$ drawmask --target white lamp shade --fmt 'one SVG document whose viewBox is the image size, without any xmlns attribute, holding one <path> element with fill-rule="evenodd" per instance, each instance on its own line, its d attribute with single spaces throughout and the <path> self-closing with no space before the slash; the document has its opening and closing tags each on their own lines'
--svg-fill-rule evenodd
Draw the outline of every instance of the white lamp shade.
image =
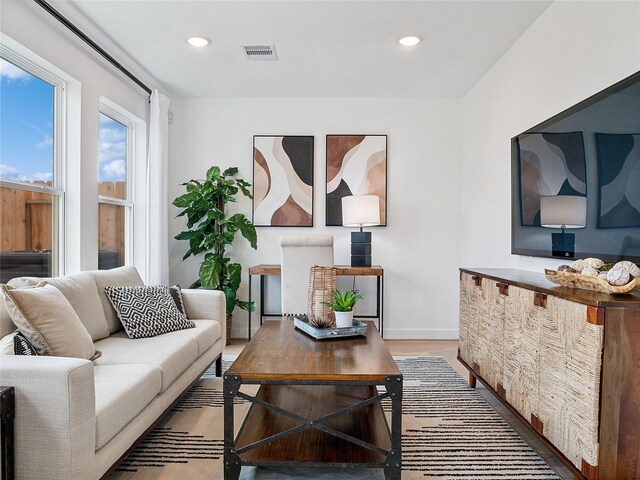
<svg viewBox="0 0 640 480">
<path fill-rule="evenodd" d="M 343 226 L 355 226 L 360 227 L 378 225 L 380 224 L 380 216 L 379 197 L 375 195 L 355 195 L 342 198 L 342 210 Z"/>
<path fill-rule="evenodd" d="M 542 227 L 559 228 L 581 228 L 586 227 L 587 198 L 582 196 L 559 195 L 555 196 L 542 197 L 540 200 L 541 222 Z"/>
</svg>

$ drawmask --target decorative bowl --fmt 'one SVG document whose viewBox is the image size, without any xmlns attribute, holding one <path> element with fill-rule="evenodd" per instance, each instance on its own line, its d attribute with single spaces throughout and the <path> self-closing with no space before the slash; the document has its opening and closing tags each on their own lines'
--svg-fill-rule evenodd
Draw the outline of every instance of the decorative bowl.
<svg viewBox="0 0 640 480">
<path fill-rule="evenodd" d="M 615 286 L 610 284 L 605 280 L 601 278 L 574 273 L 545 269 L 545 274 L 548 280 L 558 285 L 600 292 L 610 294 L 626 294 L 637 290 L 640 291 L 640 279 L 634 278 L 627 284 L 620 286 Z"/>
</svg>

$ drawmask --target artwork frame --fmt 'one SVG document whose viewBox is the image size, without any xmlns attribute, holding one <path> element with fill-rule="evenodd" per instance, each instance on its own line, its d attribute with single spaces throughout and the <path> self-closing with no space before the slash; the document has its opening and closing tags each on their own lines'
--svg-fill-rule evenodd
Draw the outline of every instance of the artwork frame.
<svg viewBox="0 0 640 480">
<path fill-rule="evenodd" d="M 388 187 L 387 182 L 388 154 L 388 138 L 386 134 L 326 134 L 325 220 L 325 226 L 342 226 L 342 212 L 341 199 L 346 196 L 370 194 L 377 195 L 380 199 L 380 226 L 386 226 L 388 221 L 387 210 Z M 345 168 L 347 179 L 345 181 Z"/>
<path fill-rule="evenodd" d="M 310 135 L 253 135 L 253 180 L 252 221 L 256 227 L 313 227 L 313 213 L 315 138 Z"/>
<path fill-rule="evenodd" d="M 596 156 L 598 175 L 598 194 L 597 225 L 598 229 L 621 228 L 635 228 L 640 227 L 640 177 L 640 133 L 595 133 Z"/>
<path fill-rule="evenodd" d="M 520 226 L 541 226 L 540 219 L 540 198 L 545 196 L 566 195 L 587 196 L 587 172 L 584 139 L 582 130 L 572 132 L 532 132 L 521 138 L 516 143 L 518 164 L 519 212 Z M 563 178 L 556 173 L 558 169 L 564 169 L 565 174 Z M 545 175 L 545 170 L 554 170 L 554 175 Z"/>
</svg>

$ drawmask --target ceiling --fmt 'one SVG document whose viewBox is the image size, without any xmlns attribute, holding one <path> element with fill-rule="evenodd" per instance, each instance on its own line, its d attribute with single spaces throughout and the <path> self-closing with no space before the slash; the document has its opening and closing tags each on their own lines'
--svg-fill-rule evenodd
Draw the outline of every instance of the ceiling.
<svg viewBox="0 0 640 480">
<path fill-rule="evenodd" d="M 385 97 L 458 98 L 466 94 L 552 2 L 548 1 L 280 1 L 50 0 L 51 4 L 134 73 L 152 81 L 151 88 L 161 87 L 172 97 Z M 279 61 L 247 61 L 241 45 L 276 45 Z M 417 34 L 425 38 L 417 47 L 401 47 L 396 41 L 406 34 Z M 208 37 L 213 43 L 202 50 L 189 46 L 185 39 L 195 35 Z"/>
</svg>

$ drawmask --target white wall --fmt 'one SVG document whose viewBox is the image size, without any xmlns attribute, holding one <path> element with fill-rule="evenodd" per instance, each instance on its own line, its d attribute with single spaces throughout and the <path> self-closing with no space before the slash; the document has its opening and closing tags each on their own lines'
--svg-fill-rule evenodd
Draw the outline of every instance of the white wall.
<svg viewBox="0 0 640 480">
<path fill-rule="evenodd" d="M 510 138 L 558 113 L 640 69 L 640 2 L 562 2 L 553 3 L 463 99 L 463 168 L 461 192 L 464 196 L 462 218 L 461 265 L 471 267 L 509 267 L 540 271 L 545 267 L 556 267 L 560 261 L 510 255 L 510 214 L 511 202 L 510 179 Z"/>
<path fill-rule="evenodd" d="M 68 270 L 85 270 L 97 268 L 98 256 L 98 155 L 99 109 L 100 95 L 110 99 L 140 119 L 147 119 L 148 95 L 124 76 L 95 58 L 80 41 L 33 1 L 15 0 L 2 0 L 0 23 L 0 31 L 76 79 L 81 85 L 80 162 L 80 172 L 71 172 L 79 182 L 80 187 L 68 200 L 71 206 L 67 211 L 69 222 L 76 224 L 73 233 L 78 238 L 68 238 L 67 242 L 73 242 L 78 248 L 72 253 Z M 138 176 L 144 176 L 146 160 L 143 155 L 138 166 Z M 136 265 L 144 272 L 143 254 L 136 256 Z"/>
<path fill-rule="evenodd" d="M 314 228 L 258 228 L 258 251 L 253 251 L 243 239 L 231 256 L 243 265 L 243 282 L 239 295 L 246 300 L 248 267 L 255 264 L 280 262 L 279 237 L 286 234 L 329 233 L 335 236 L 335 259 L 338 264 L 349 264 L 350 228 L 324 226 L 325 165 L 325 134 L 388 134 L 388 227 L 373 228 L 373 262 L 385 268 L 385 336 L 389 338 L 457 338 L 457 293 L 461 204 L 460 197 L 461 116 L 459 100 L 391 99 L 291 99 L 173 99 L 171 109 L 175 118 L 170 127 L 170 200 L 182 193 L 179 183 L 195 178 L 202 178 L 210 165 L 239 166 L 241 178 L 252 181 L 252 135 L 257 134 L 315 135 Z M 197 276 L 198 262 L 191 257 L 188 261 L 181 261 L 187 243 L 170 240 L 170 280 L 187 287 Z M 358 278 L 357 288 L 366 291 L 368 301 L 359 311 L 366 314 L 374 312 L 375 280 Z M 235 309 L 233 335 L 247 337 L 247 314 L 243 311 Z M 277 283 L 269 282 L 270 311 L 279 309 L 279 292 Z M 181 218 L 170 222 L 170 238 L 174 236 L 185 226 Z M 246 199 L 238 204 L 238 209 L 251 217 L 251 201 Z M 253 292 L 257 295 L 258 282 L 254 279 Z"/>
</svg>

